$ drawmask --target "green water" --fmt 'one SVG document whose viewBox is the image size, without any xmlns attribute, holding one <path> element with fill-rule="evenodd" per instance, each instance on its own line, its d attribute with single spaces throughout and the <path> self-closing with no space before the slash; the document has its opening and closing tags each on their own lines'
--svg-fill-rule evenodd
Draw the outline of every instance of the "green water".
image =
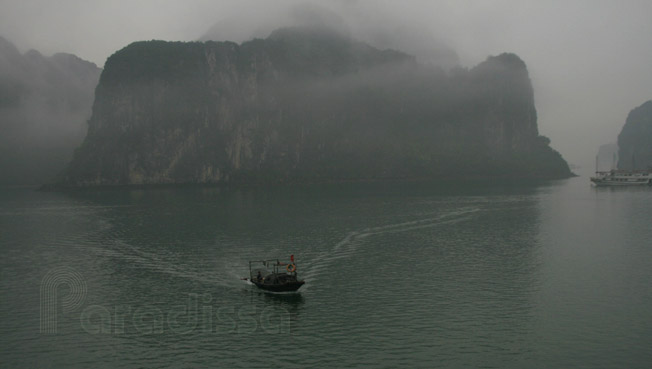
<svg viewBox="0 0 652 369">
<path fill-rule="evenodd" d="M 465 185 L 403 184 L 350 184 L 242 189 L 201 188 L 95 191 L 63 194 L 11 188 L 0 189 L 0 328 L 0 367 L 99 367 L 122 368 L 153 367 L 344 367 L 649 368 L 652 358 L 652 188 L 595 189 L 582 177 L 543 184 L 474 183 Z M 264 294 L 240 279 L 248 274 L 247 260 L 265 257 L 287 258 L 294 253 L 300 278 L 307 280 L 299 295 Z"/>
</svg>

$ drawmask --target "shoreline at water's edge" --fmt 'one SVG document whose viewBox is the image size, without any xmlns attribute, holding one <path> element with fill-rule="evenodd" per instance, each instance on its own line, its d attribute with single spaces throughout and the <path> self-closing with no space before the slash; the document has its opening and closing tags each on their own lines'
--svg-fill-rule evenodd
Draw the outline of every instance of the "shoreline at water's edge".
<svg viewBox="0 0 652 369">
<path fill-rule="evenodd" d="M 296 180 L 298 179 L 269 181 L 249 181 L 207 182 L 150 183 L 146 184 L 109 184 L 75 185 L 56 183 L 40 185 L 36 190 L 41 191 L 62 192 L 92 190 L 121 190 L 148 189 L 201 187 L 216 188 L 254 188 L 288 186 L 319 185 L 355 183 L 375 183 L 379 184 L 386 183 L 465 183 L 498 181 L 538 183 L 579 177 L 579 175 L 571 172 L 568 176 L 537 177 L 529 176 L 473 176 L 438 178 L 427 177 L 415 178 L 370 178 L 350 179 Z"/>
</svg>

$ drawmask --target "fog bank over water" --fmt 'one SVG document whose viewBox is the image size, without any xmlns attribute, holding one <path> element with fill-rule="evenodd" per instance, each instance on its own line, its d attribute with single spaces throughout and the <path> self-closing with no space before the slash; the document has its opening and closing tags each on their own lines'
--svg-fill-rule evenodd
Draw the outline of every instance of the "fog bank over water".
<svg viewBox="0 0 652 369">
<path fill-rule="evenodd" d="M 380 47 L 402 45 L 404 50 L 418 56 L 421 61 L 430 62 L 428 55 L 448 55 L 446 63 L 458 62 L 465 67 L 472 67 L 492 55 L 506 51 L 516 53 L 526 62 L 534 85 L 539 131 L 552 139 L 552 144 L 570 163 L 591 168 L 599 145 L 615 141 L 631 109 L 652 98 L 652 23 L 648 20 L 652 11 L 652 3 L 648 1 L 549 1 L 545 2 L 500 0 L 491 2 L 427 1 L 382 1 L 360 0 L 320 3 L 332 19 L 342 23 L 342 28 Z M 46 1 L 28 0 L 19 2 L 0 0 L 0 34 L 14 43 L 24 52 L 32 47 L 46 54 L 65 51 L 102 66 L 109 55 L 133 41 L 155 39 L 190 41 L 200 39 L 215 25 L 226 37 L 240 41 L 252 36 L 263 37 L 268 30 L 297 21 L 296 12 L 311 7 L 304 1 L 227 1 L 193 0 L 186 1 L 150 0 L 131 2 L 121 0 L 88 2 L 77 0 Z"/>
</svg>

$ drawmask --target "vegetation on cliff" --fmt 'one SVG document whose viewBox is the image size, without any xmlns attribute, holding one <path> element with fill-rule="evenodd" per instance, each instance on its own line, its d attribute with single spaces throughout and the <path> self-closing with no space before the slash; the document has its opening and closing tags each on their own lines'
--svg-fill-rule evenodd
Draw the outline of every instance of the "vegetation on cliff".
<svg viewBox="0 0 652 369">
<path fill-rule="evenodd" d="M 626 170 L 637 169 L 644 170 L 652 168 L 652 100 L 651 100 L 634 109 L 629 113 L 621 132 L 618 137 L 618 155 L 619 159 L 617 168 Z"/>
<path fill-rule="evenodd" d="M 549 139 L 539 136 L 532 88 L 525 64 L 513 53 L 492 57 L 470 70 L 459 68 L 451 72 L 418 64 L 413 57 L 394 50 L 380 50 L 335 33 L 297 28 L 279 29 L 266 38 L 238 44 L 227 42 L 186 43 L 155 41 L 133 43 L 108 58 L 98 86 L 87 137 L 60 181 L 63 185 L 80 186 L 89 185 L 301 181 L 408 178 L 536 177 L 541 178 L 563 178 L 571 174 L 566 162 L 549 146 Z"/>
</svg>

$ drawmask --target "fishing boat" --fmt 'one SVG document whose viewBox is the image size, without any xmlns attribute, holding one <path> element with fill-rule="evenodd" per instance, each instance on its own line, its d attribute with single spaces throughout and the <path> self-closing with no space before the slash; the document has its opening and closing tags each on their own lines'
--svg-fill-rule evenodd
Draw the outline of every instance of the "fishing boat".
<svg viewBox="0 0 652 369">
<path fill-rule="evenodd" d="M 257 287 L 264 290 L 274 292 L 290 292 L 297 291 L 306 282 L 297 278 L 297 267 L 294 259 L 294 255 L 290 255 L 290 263 L 286 263 L 282 262 L 278 259 L 273 259 L 249 261 L 249 266 L 250 274 L 249 278 L 242 278 L 254 284 Z"/>
<path fill-rule="evenodd" d="M 631 171 L 627 170 L 611 170 L 609 171 L 596 171 L 596 175 L 590 178 L 591 182 L 598 186 L 622 186 L 645 185 L 652 185 L 652 171 L 640 170 Z"/>
</svg>

